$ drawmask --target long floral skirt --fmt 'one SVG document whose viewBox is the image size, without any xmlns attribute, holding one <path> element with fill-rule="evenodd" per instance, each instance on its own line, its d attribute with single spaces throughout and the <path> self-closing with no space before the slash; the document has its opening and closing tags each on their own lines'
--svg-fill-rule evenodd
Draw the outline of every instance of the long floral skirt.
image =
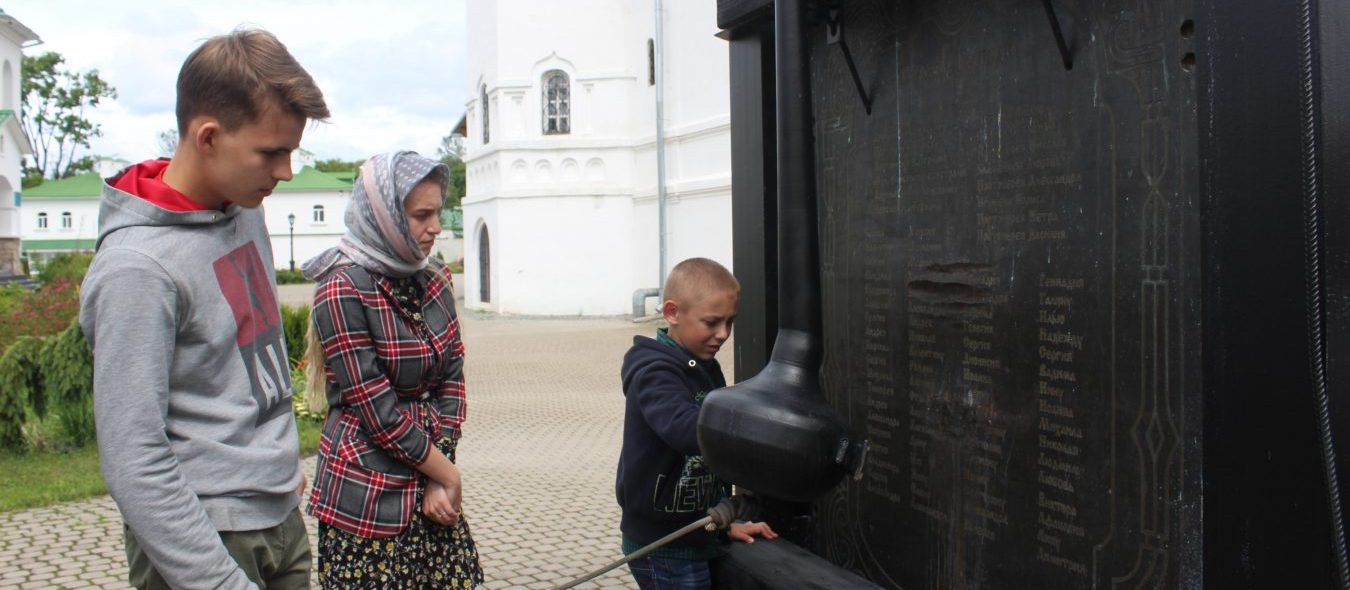
<svg viewBox="0 0 1350 590">
<path fill-rule="evenodd" d="M 399 535 L 387 538 L 365 538 L 320 522 L 318 534 L 318 572 L 321 587 L 335 589 L 474 589 L 483 583 L 483 575 L 466 518 L 462 516 L 454 526 L 442 526 L 428 519 L 417 510 L 408 528 Z"/>
</svg>

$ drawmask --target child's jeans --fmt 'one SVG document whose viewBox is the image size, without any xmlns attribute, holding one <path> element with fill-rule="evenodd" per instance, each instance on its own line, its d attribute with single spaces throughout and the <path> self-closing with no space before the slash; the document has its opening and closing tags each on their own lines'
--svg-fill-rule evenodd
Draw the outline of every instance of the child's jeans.
<svg viewBox="0 0 1350 590">
<path fill-rule="evenodd" d="M 698 560 L 690 560 L 645 556 L 629 563 L 629 568 L 641 590 L 708 590 L 711 586 L 708 561 Z"/>
</svg>

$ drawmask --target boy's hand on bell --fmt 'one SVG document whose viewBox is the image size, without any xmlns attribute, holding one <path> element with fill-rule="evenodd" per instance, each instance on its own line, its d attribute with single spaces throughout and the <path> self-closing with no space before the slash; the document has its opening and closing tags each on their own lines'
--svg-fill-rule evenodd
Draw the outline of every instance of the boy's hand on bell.
<svg viewBox="0 0 1350 590">
<path fill-rule="evenodd" d="M 745 543 L 753 543 L 755 535 L 771 540 L 779 537 L 766 522 L 738 522 L 730 525 L 728 532 L 728 537 L 733 540 Z"/>
</svg>

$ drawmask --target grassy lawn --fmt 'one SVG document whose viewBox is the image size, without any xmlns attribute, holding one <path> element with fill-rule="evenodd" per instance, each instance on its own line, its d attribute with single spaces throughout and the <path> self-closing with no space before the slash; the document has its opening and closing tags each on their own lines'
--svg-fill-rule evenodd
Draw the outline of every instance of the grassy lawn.
<svg viewBox="0 0 1350 590">
<path fill-rule="evenodd" d="M 97 448 L 91 446 L 70 452 L 44 451 L 21 453 L 0 452 L 0 472 L 6 475 L 0 479 L 0 512 L 40 507 L 105 494 L 106 488 L 99 471 Z M 309 456 L 317 451 L 322 424 L 306 420 L 298 420 L 301 456 Z"/>
<path fill-rule="evenodd" d="M 307 457 L 317 453 L 322 429 L 322 422 L 317 422 L 306 419 L 298 419 L 297 423 L 299 435 L 300 453 L 301 457 Z M 306 476 L 311 476 L 314 474 L 306 474 Z"/>
<path fill-rule="evenodd" d="M 107 493 L 99 470 L 98 455 L 95 447 L 91 446 L 68 453 L 58 452 L 0 453 L 0 472 L 6 475 L 0 479 L 0 512 L 45 506 L 61 502 L 80 499 Z"/>
</svg>

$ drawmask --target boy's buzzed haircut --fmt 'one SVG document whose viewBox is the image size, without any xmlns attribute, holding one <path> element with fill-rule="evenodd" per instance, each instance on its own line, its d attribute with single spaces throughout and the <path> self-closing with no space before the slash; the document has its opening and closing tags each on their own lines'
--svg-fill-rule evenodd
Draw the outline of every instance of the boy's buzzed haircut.
<svg viewBox="0 0 1350 590">
<path fill-rule="evenodd" d="M 717 292 L 730 292 L 739 293 L 740 287 L 739 283 L 732 273 L 722 265 L 708 258 L 695 257 L 679 262 L 670 272 L 664 286 L 664 299 L 674 301 L 683 307 L 697 305 L 706 295 Z"/>
<path fill-rule="evenodd" d="M 208 39 L 187 58 L 178 76 L 176 115 L 180 137 L 184 137 L 192 118 L 201 115 L 217 116 L 224 131 L 232 131 L 255 120 L 264 109 L 277 105 L 308 120 L 324 120 L 331 116 L 323 96 L 313 79 L 275 36 L 265 30 L 240 28 L 230 33 Z"/>
</svg>

